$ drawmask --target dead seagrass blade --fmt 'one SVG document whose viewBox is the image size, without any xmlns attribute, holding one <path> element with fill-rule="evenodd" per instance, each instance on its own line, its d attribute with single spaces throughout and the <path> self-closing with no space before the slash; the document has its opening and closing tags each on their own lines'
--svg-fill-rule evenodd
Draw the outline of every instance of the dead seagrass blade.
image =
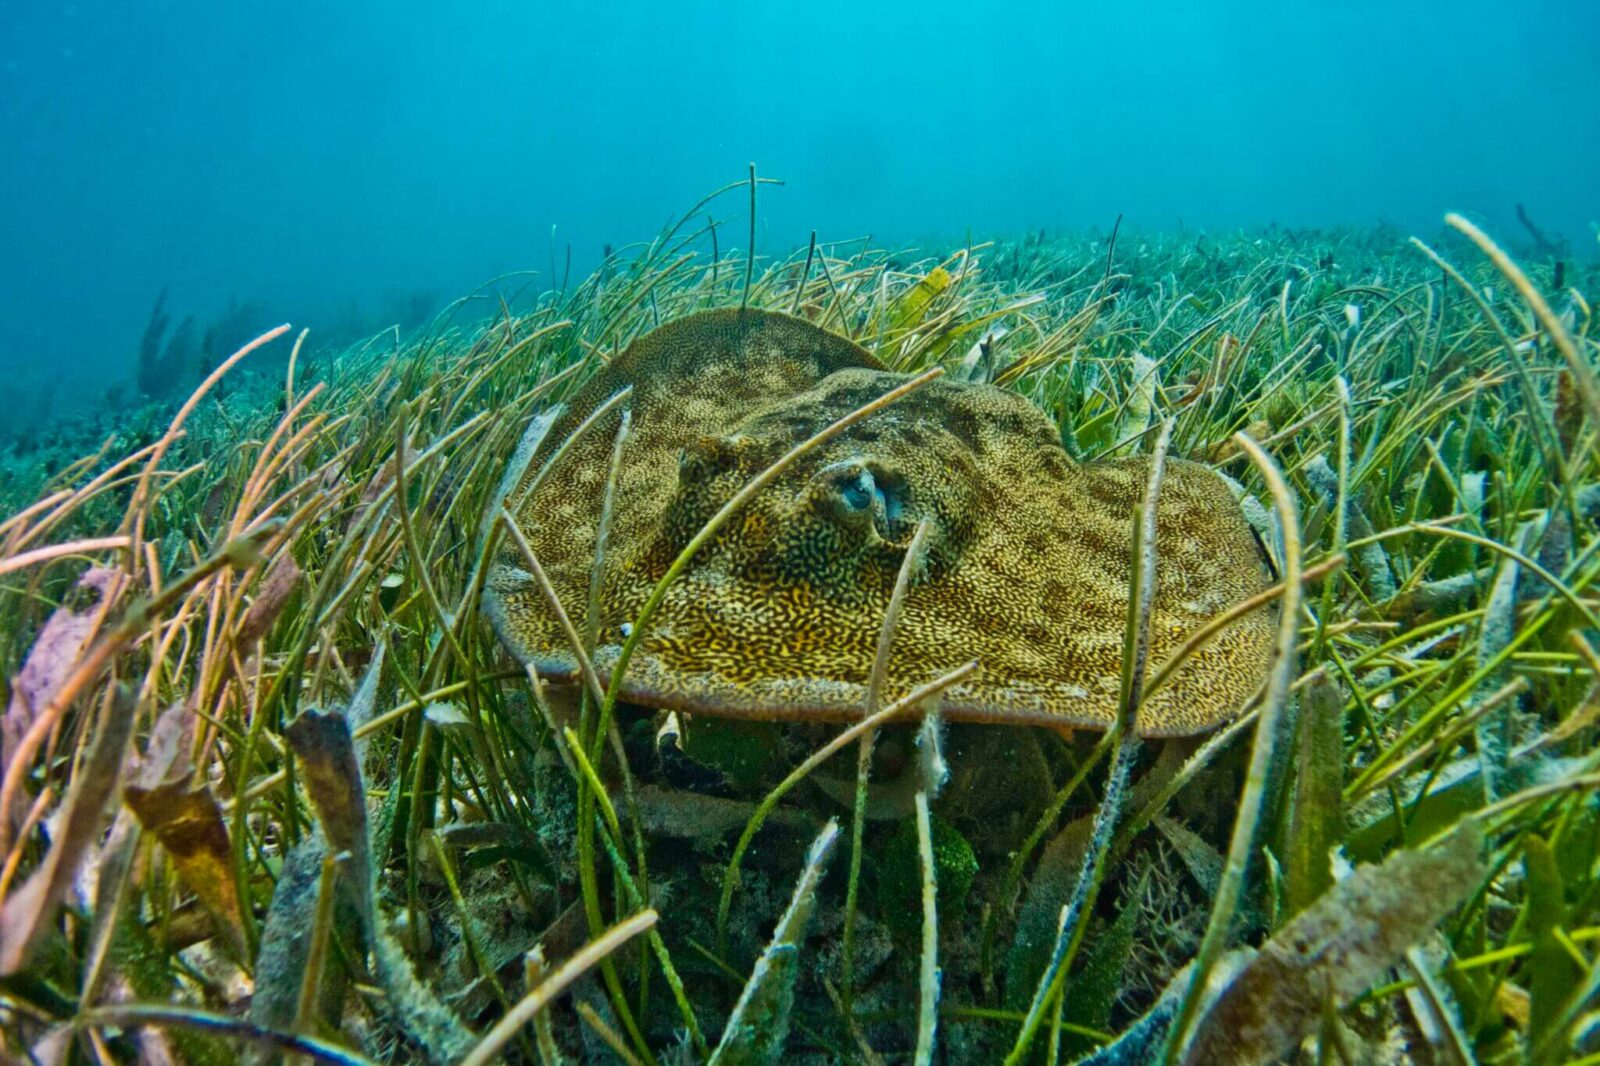
<svg viewBox="0 0 1600 1066">
<path fill-rule="evenodd" d="M 631 662 L 619 696 L 631 702 L 713 715 L 781 719 L 849 719 L 861 713 L 881 622 L 907 545 L 920 519 L 931 521 L 923 566 L 908 596 L 890 659 L 888 691 L 903 691 L 976 658 L 982 670 L 945 693 L 943 712 L 953 719 L 1106 729 L 1114 722 L 1129 579 L 1132 508 L 1145 491 L 1149 465 L 1139 457 L 1079 465 L 1064 452 L 1053 424 L 1025 398 L 998 387 L 936 380 L 808 453 L 756 497 L 702 549 L 672 587 Z M 594 376 L 555 418 L 509 495 L 514 516 L 571 618 L 585 616 L 599 519 L 621 407 L 608 412 L 527 489 L 574 429 L 620 390 L 632 386 L 631 419 L 604 561 L 596 668 L 607 677 L 631 620 L 678 553 L 727 500 L 778 457 L 825 426 L 904 382 L 856 344 L 798 319 L 769 312 L 726 310 L 694 314 L 644 335 Z M 1159 664 L 1206 621 L 1266 587 L 1259 551 L 1237 503 L 1221 477 L 1197 463 L 1168 464 L 1158 509 L 1158 582 L 1151 627 L 1151 663 Z M 1141 711 L 1140 732 L 1154 736 L 1201 732 L 1235 715 L 1265 675 L 1274 625 L 1264 609 L 1231 624 L 1189 661 Z M 507 648 L 553 681 L 577 678 L 571 648 L 515 545 L 502 544 L 487 583 L 486 610 Z"/>
</svg>

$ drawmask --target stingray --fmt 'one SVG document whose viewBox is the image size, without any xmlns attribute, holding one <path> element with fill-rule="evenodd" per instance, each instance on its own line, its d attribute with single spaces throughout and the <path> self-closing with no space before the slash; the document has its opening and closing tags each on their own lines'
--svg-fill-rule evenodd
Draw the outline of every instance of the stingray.
<svg viewBox="0 0 1600 1066">
<path fill-rule="evenodd" d="M 918 522 L 930 524 L 892 645 L 884 692 L 891 698 L 974 659 L 980 669 L 942 694 L 942 713 L 954 720 L 1108 729 L 1115 721 L 1130 578 L 1133 507 L 1147 491 L 1148 458 L 1075 463 L 1051 421 L 1025 398 L 1002 388 L 937 379 L 812 450 L 756 496 L 701 549 L 674 583 L 631 659 L 618 696 L 631 703 L 715 716 L 806 721 L 846 720 L 861 716 L 885 610 Z M 770 312 L 723 310 L 695 314 L 654 329 L 606 364 L 564 406 L 536 421 L 505 479 L 509 507 L 566 611 L 581 629 L 587 615 L 602 511 L 622 409 L 631 408 L 598 580 L 594 663 L 606 679 L 647 595 L 687 543 L 732 495 L 799 441 L 906 381 L 853 342 L 797 318 Z M 1157 508 L 1157 583 L 1149 632 L 1152 669 L 1209 619 L 1266 587 L 1262 552 L 1224 479 L 1203 465 L 1174 459 L 1167 466 Z M 1148 737 L 1202 732 L 1236 715 L 1266 675 L 1274 624 L 1271 610 L 1256 610 L 1224 628 L 1140 709 L 1139 731 Z M 516 545 L 503 541 L 486 582 L 485 610 L 509 651 L 551 681 L 578 680 L 572 648 Z M 633 392 L 573 440 L 572 432 L 630 385 Z"/>
</svg>

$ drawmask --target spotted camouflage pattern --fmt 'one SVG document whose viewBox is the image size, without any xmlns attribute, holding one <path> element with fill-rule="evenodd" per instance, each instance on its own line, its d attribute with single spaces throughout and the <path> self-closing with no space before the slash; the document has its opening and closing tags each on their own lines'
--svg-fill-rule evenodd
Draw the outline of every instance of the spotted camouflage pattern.
<svg viewBox="0 0 1600 1066">
<path fill-rule="evenodd" d="M 893 645 L 885 693 L 891 698 L 975 658 L 981 672 L 946 692 L 942 709 L 949 718 L 1106 729 L 1115 719 L 1130 573 L 1132 508 L 1146 490 L 1148 459 L 1074 463 L 1050 421 L 1024 398 L 1005 389 L 939 379 L 873 415 L 807 455 L 748 504 L 695 558 L 672 587 L 631 662 L 620 695 L 630 702 L 714 715 L 780 719 L 846 719 L 860 714 L 883 615 L 907 546 L 921 517 L 931 520 L 924 565 L 911 588 Z M 769 312 L 726 310 L 695 314 L 646 334 L 592 377 L 553 420 L 510 493 L 514 515 L 573 621 L 582 627 L 589 596 L 595 541 L 621 408 L 609 413 L 572 446 L 529 495 L 531 481 L 581 422 L 624 386 L 635 389 L 602 576 L 596 666 L 608 677 L 628 624 L 680 550 L 743 485 L 797 443 L 908 378 L 885 370 L 863 348 L 801 320 Z M 1158 508 L 1158 583 L 1151 626 L 1152 669 L 1207 619 L 1266 585 L 1259 551 L 1233 494 L 1216 474 L 1195 462 L 1170 461 Z M 1274 623 L 1271 610 L 1258 611 L 1223 631 L 1143 708 L 1139 725 L 1145 736 L 1201 732 L 1233 717 L 1265 677 Z M 568 643 L 513 543 L 503 541 L 487 582 L 486 610 L 508 649 L 549 679 L 573 680 L 577 671 Z"/>
</svg>

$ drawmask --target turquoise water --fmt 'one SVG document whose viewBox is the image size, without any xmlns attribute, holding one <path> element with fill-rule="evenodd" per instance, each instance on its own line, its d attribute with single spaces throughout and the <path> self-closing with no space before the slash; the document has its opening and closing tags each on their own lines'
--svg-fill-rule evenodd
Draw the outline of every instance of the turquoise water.
<svg viewBox="0 0 1600 1066">
<path fill-rule="evenodd" d="M 1528 239 L 1513 211 L 1520 201 L 1540 227 L 1592 258 L 1600 162 L 1600 11 L 1592 2 L 1089 4 L 808 3 L 804 5 L 456 3 L 7 2 L 0 11 L 0 371 L 23 393 L 59 380 L 58 405 L 97 397 L 108 382 L 128 379 L 152 304 L 165 286 L 173 329 L 193 313 L 197 337 L 222 317 L 234 332 L 285 319 L 330 339 L 419 318 L 497 272 L 524 269 L 585 274 L 610 246 L 645 239 L 708 190 L 745 176 L 748 162 L 787 185 L 762 187 L 758 242 L 784 252 L 818 229 L 826 240 L 871 234 L 878 243 L 1000 235 L 1034 227 L 1161 229 L 1390 223 L 1431 237 L 1444 210 L 1464 210 L 1513 243 Z M 742 203 L 721 201 L 724 249 L 747 243 Z"/>
</svg>

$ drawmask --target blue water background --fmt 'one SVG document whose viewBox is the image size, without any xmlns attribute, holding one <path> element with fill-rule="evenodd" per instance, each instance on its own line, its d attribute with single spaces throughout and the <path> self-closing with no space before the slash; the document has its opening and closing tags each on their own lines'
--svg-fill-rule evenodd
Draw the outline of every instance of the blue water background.
<svg viewBox="0 0 1600 1066">
<path fill-rule="evenodd" d="M 1590 0 L 1490 2 L 1060 3 L 559 4 L 520 2 L 49 2 L 0 2 L 0 370 L 15 401 L 51 378 L 65 384 L 57 404 L 97 400 L 107 383 L 128 376 L 153 299 L 169 285 L 169 311 L 207 321 L 233 303 L 331 335 L 440 304 L 503 270 L 561 268 L 570 243 L 576 276 L 596 266 L 603 247 L 645 239 L 710 188 L 744 176 L 749 161 L 787 186 L 761 190 L 758 244 L 780 253 L 808 238 L 951 242 L 1038 227 L 1108 227 L 1120 212 L 1134 230 L 1391 223 L 1433 236 L 1444 210 L 1466 210 L 1504 237 L 1521 240 L 1514 204 L 1592 259 L 1600 207 L 1600 5 Z M 745 245 L 742 201 L 719 201 L 724 248 Z"/>
</svg>

